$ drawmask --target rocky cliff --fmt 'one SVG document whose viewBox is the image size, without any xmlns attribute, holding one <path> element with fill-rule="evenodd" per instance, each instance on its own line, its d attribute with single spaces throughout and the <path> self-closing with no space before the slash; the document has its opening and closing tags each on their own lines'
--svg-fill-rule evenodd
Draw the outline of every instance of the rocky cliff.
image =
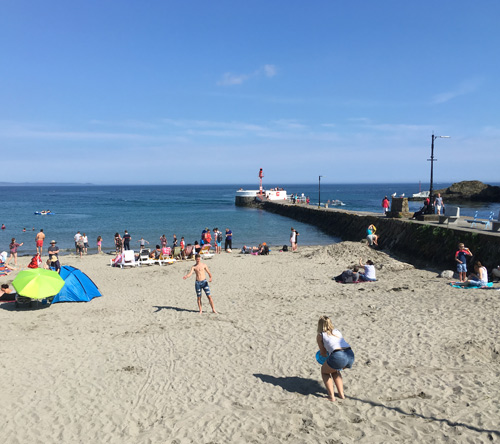
<svg viewBox="0 0 500 444">
<path fill-rule="evenodd" d="M 442 195 L 444 202 L 476 201 L 479 202 L 500 202 L 500 187 L 486 184 L 479 181 L 464 181 L 456 183 L 445 189 L 437 190 L 434 193 L 435 196 L 438 192 Z"/>
</svg>

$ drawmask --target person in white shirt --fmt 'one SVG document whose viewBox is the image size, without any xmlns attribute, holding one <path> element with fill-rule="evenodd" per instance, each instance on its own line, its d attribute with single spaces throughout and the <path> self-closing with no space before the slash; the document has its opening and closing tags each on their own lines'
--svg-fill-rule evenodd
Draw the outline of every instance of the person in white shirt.
<svg viewBox="0 0 500 444">
<path fill-rule="evenodd" d="M 364 269 L 364 271 L 360 271 L 360 280 L 365 281 L 373 282 L 377 280 L 376 277 L 376 273 L 374 265 L 374 263 L 370 260 L 367 261 L 364 265 L 361 258 L 359 260 L 360 267 L 361 265 Z"/>
<path fill-rule="evenodd" d="M 354 354 L 350 346 L 344 339 L 342 334 L 338 329 L 334 329 L 332 322 L 327 316 L 321 316 L 318 322 L 317 335 L 317 341 L 320 351 L 321 356 L 327 357 L 326 361 L 322 364 L 321 370 L 322 378 L 328 394 L 328 399 L 335 402 L 334 383 L 337 389 L 339 398 L 345 399 L 341 370 L 347 368 L 351 368 L 354 362 Z"/>
<path fill-rule="evenodd" d="M 74 238 L 76 253 L 78 254 L 79 250 L 78 252 L 78 245 L 77 247 L 78 240 L 79 240 L 81 236 L 80 231 L 79 231 L 75 234 Z"/>
</svg>

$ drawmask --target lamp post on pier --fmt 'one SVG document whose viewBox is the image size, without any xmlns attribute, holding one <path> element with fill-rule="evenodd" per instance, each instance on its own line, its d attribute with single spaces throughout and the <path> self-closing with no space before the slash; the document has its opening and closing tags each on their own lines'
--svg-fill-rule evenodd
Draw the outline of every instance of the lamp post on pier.
<svg viewBox="0 0 500 444">
<path fill-rule="evenodd" d="M 319 177 L 318 194 L 318 208 L 320 208 L 321 204 L 320 206 L 321 196 L 321 188 L 320 190 L 321 178 L 324 177 L 320 175 Z"/>
<path fill-rule="evenodd" d="M 430 184 L 429 193 L 429 205 L 427 209 L 427 213 L 430 214 L 434 214 L 433 193 L 433 163 L 438 160 L 434 158 L 434 143 L 435 139 L 440 138 L 450 138 L 450 136 L 436 136 L 432 133 L 431 144 L 431 158 L 427 160 L 431 162 Z"/>
</svg>

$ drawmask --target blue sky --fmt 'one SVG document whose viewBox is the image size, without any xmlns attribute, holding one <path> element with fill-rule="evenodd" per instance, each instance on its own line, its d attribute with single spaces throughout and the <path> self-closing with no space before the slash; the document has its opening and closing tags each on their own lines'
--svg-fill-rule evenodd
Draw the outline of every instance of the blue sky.
<svg viewBox="0 0 500 444">
<path fill-rule="evenodd" d="M 268 183 L 315 183 L 320 174 L 324 183 L 429 181 L 430 157 L 431 134 L 452 136 L 436 140 L 434 181 L 443 182 L 478 179 L 487 182 L 499 182 L 500 157 L 500 75 L 499 0 L 344 1 L 254 0 L 171 1 L 87 0 L 83 2 L 7 0 L 0 2 L 0 144 L 2 152 L 3 181 L 93 182 L 97 184 L 254 183 L 262 166 Z"/>
</svg>

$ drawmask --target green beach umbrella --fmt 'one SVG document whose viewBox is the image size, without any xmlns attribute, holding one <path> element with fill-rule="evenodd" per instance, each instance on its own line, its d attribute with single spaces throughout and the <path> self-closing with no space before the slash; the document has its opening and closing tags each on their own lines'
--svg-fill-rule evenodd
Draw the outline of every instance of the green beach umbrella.
<svg viewBox="0 0 500 444">
<path fill-rule="evenodd" d="M 57 294 L 61 290 L 65 283 L 64 281 L 57 272 L 40 268 L 35 269 L 24 270 L 18 273 L 17 277 L 13 280 L 12 284 L 19 295 L 27 297 L 31 299 L 43 299 Z"/>
</svg>

